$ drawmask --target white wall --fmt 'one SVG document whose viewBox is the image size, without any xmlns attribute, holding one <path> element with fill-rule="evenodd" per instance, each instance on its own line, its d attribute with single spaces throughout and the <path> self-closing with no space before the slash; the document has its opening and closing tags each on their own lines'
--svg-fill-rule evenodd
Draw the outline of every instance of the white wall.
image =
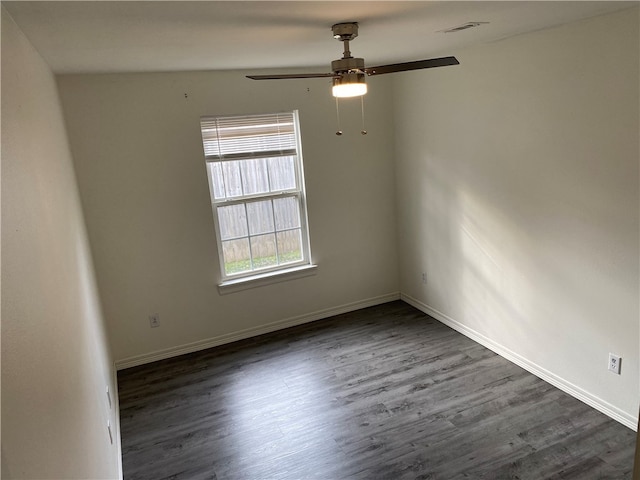
<svg viewBox="0 0 640 480">
<path fill-rule="evenodd" d="M 360 100 L 349 99 L 341 103 L 342 137 L 336 136 L 335 103 L 326 79 L 257 82 L 244 78 L 244 72 L 190 72 L 161 74 L 67 75 L 58 78 L 76 170 L 114 355 L 122 367 L 270 329 L 284 321 L 298 322 L 398 297 L 398 275 L 395 236 L 395 185 L 393 159 L 393 131 L 388 78 L 371 79 L 365 107 L 368 135 L 361 136 Z M 299 108 L 306 179 L 312 256 L 319 267 L 316 275 L 221 296 L 218 292 L 219 266 L 199 125 L 200 115 L 273 112 Z M 151 330 L 147 316 L 158 312 L 161 326 Z"/>
<path fill-rule="evenodd" d="M 394 77 L 401 279 L 401 289 L 407 299 L 634 428 L 637 424 L 639 389 L 639 64 L 638 8 L 455 52 L 461 66 L 399 75 Z M 607 371 L 608 352 L 622 355 L 622 376 Z M 427 272 L 427 285 L 422 284 L 421 272 Z"/>
<path fill-rule="evenodd" d="M 2 353 L 2 478 L 52 478 L 79 479 L 116 478 L 119 474 L 119 447 L 108 440 L 107 420 L 115 427 L 117 422 L 115 407 L 109 408 L 106 393 L 107 384 L 115 396 L 114 368 L 109 355 L 100 306 L 55 80 L 50 70 L 3 8 L 2 13 Z"/>
</svg>

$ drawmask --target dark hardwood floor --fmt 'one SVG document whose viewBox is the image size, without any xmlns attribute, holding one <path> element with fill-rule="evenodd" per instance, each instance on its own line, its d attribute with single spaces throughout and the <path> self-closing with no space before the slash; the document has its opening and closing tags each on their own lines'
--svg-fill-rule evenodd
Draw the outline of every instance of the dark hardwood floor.
<svg viewBox="0 0 640 480">
<path fill-rule="evenodd" d="M 631 479 L 636 433 L 410 306 L 398 301 L 208 350 L 121 371 L 118 375 L 124 479 L 392 479 Z"/>
</svg>

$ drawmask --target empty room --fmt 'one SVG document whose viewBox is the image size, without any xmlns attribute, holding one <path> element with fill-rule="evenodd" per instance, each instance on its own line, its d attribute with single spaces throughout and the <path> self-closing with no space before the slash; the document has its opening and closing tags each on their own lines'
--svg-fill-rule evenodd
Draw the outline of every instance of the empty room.
<svg viewBox="0 0 640 480">
<path fill-rule="evenodd" d="M 1 475 L 7 479 L 640 479 L 637 443 L 640 385 L 640 4 L 636 1 L 501 2 L 469 1 L 71 1 L 3 1 L 1 37 Z"/>
</svg>

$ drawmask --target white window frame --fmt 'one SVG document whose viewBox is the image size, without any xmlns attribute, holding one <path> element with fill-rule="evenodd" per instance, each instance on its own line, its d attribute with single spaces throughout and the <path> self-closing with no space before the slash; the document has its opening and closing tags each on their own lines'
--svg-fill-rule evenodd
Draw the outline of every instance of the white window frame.
<svg viewBox="0 0 640 480">
<path fill-rule="evenodd" d="M 311 258 L 305 189 L 298 111 L 293 111 L 270 114 L 209 116 L 201 116 L 201 127 L 205 160 L 207 164 L 207 170 L 220 266 L 221 282 L 219 286 L 222 293 L 313 274 L 316 266 L 312 264 Z M 230 274 L 226 273 L 222 237 L 218 212 L 218 208 L 236 205 L 244 205 L 246 210 L 248 204 L 259 201 L 280 199 L 281 198 L 296 198 L 298 207 L 300 222 L 301 244 L 301 260 L 256 269 L 253 264 L 253 254 L 251 253 L 251 270 Z M 294 188 L 255 194 L 243 194 L 228 198 L 216 198 L 212 173 L 212 165 L 216 163 L 222 164 L 231 160 L 252 160 L 279 156 L 293 158 L 296 184 Z M 242 123 L 245 119 L 249 125 L 264 119 L 267 123 L 275 118 L 293 122 L 293 144 L 290 131 L 287 138 L 286 150 L 276 150 L 283 147 L 274 146 L 273 142 L 268 140 L 270 150 L 266 152 L 254 151 L 239 144 L 230 145 L 233 141 L 225 146 L 226 152 L 220 146 L 220 137 L 228 139 L 222 129 L 226 122 Z M 247 226 L 247 235 L 238 238 L 247 238 L 250 246 L 252 236 Z M 275 223 L 273 232 L 276 237 L 276 253 L 277 251 L 277 227 Z"/>
</svg>

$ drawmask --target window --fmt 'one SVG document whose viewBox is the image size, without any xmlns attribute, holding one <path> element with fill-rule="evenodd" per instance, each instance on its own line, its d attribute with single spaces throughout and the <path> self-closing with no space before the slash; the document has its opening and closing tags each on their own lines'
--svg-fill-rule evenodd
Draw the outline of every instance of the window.
<svg viewBox="0 0 640 480">
<path fill-rule="evenodd" d="M 306 213 L 302 161 L 297 111 L 283 113 L 236 116 L 206 116 L 201 118 L 201 128 L 223 280 L 242 279 L 272 272 L 288 271 L 295 267 L 311 265 Z"/>
</svg>

